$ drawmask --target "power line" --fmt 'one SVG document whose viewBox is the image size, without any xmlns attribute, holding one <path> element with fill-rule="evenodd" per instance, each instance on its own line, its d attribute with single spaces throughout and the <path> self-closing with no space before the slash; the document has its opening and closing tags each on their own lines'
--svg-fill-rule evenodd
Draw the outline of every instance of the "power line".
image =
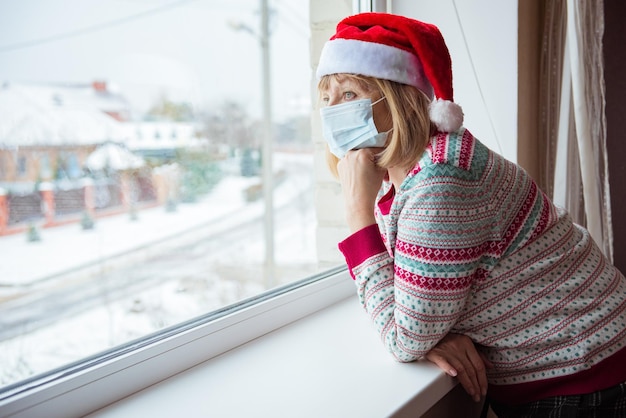
<svg viewBox="0 0 626 418">
<path fill-rule="evenodd" d="M 80 36 L 90 33 L 129 23 L 136 20 L 144 18 L 173 9 L 198 0 L 180 0 L 156 8 L 118 19 L 76 30 L 58 34 L 43 38 L 28 41 L 18 42 L 10 45 L 0 46 L 0 53 L 10 51 L 28 48 L 73 37 Z"/>
<path fill-rule="evenodd" d="M 277 3 L 278 3 L 285 9 L 283 10 L 288 10 L 295 19 L 298 20 L 300 24 L 304 26 L 308 26 L 308 22 L 299 12 L 294 9 L 292 4 L 282 1 L 278 0 Z"/>
<path fill-rule="evenodd" d="M 289 17 L 283 14 L 279 14 L 279 19 L 280 19 L 294 30 L 297 34 L 302 36 L 305 38 L 309 37 L 308 36 L 308 32 L 303 27 L 298 25 L 292 21 Z"/>
<path fill-rule="evenodd" d="M 309 34 L 308 30 L 308 22 L 297 12 L 294 9 L 290 4 L 280 1 L 276 2 L 281 6 L 280 10 L 284 13 L 278 13 L 279 17 L 280 18 L 297 33 L 307 38 Z M 291 16 L 283 12 L 288 11 Z"/>
<path fill-rule="evenodd" d="M 490 126 L 500 154 L 504 153 L 503 152 L 493 121 L 493 119 L 489 111 L 486 100 L 484 96 L 480 82 L 478 78 L 476 69 L 463 27 L 458 9 L 457 7 L 456 0 L 452 0 L 452 2 L 455 12 L 459 27 L 460 28 L 465 48 L 467 52 L 474 77 L 476 83 L 485 109 L 490 123 Z"/>
</svg>

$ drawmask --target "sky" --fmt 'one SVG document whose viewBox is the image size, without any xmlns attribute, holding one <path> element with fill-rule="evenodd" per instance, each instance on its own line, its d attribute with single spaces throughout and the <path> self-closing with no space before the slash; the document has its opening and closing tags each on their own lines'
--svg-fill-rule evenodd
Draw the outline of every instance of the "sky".
<svg viewBox="0 0 626 418">
<path fill-rule="evenodd" d="M 140 110 L 145 110 L 163 95 L 174 101 L 189 102 L 199 108 L 210 108 L 228 101 L 240 103 L 253 118 L 261 116 L 261 50 L 258 36 L 261 18 L 259 0 L 0 0 L 0 83 L 34 82 L 87 83 L 102 79 L 126 96 Z M 281 120 L 295 113 L 309 113 L 311 76 L 309 56 L 308 0 L 270 0 L 271 19 L 270 40 L 272 111 L 275 120 Z M 257 34 L 233 29 L 232 23 L 245 25 Z"/>
</svg>

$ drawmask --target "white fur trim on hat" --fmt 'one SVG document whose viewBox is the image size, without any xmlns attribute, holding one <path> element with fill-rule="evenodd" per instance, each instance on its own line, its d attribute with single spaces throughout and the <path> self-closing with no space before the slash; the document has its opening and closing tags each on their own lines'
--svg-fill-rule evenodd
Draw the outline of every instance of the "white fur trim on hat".
<svg viewBox="0 0 626 418">
<path fill-rule="evenodd" d="M 434 97 L 433 88 L 424 74 L 418 57 L 414 54 L 395 47 L 382 44 L 357 40 L 339 38 L 326 42 L 322 50 L 316 74 L 318 79 L 326 75 L 343 73 L 364 75 L 411 85 L 419 89 L 432 99 Z"/>
</svg>

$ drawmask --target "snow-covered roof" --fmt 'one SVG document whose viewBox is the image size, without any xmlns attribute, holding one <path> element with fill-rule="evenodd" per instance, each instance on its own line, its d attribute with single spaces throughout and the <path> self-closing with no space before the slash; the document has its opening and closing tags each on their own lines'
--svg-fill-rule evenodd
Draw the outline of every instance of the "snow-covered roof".
<svg viewBox="0 0 626 418">
<path fill-rule="evenodd" d="M 50 146 L 69 145 L 88 145 L 102 143 L 107 141 L 124 142 L 126 134 L 120 123 L 104 112 L 108 99 L 88 85 L 82 87 L 33 84 L 16 84 L 6 83 L 0 87 L 0 148 L 40 145 Z"/>
<path fill-rule="evenodd" d="M 124 145 L 111 142 L 106 143 L 101 145 L 89 155 L 85 163 L 86 167 L 93 171 L 103 170 L 108 168 L 116 171 L 123 170 L 136 169 L 145 165 L 145 161 L 141 157 L 134 154 L 127 148 Z"/>
<path fill-rule="evenodd" d="M 151 122 L 128 122 L 123 124 L 126 134 L 127 139 L 126 144 L 131 150 L 136 150 L 167 149 L 184 147 L 196 145 L 199 141 L 195 136 L 195 128 L 192 123 L 182 122 Z"/>
</svg>

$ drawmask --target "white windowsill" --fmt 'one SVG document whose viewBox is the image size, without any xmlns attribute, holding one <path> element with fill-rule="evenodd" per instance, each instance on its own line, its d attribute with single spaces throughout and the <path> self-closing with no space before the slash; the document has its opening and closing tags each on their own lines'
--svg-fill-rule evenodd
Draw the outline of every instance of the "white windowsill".
<svg viewBox="0 0 626 418">
<path fill-rule="evenodd" d="M 321 417 L 328 418 L 373 417 L 416 418 L 471 417 L 479 415 L 480 405 L 473 403 L 456 382 L 428 362 L 398 363 L 385 351 L 355 295 L 354 284 L 345 269 L 324 277 L 278 291 L 269 298 L 263 297 L 222 316 L 181 329 L 146 345 L 138 345 L 130 351 L 69 373 L 60 372 L 51 378 L 25 385 L 0 399 L 0 416 L 15 418 L 42 416 L 50 418 L 89 417 L 93 418 L 149 416 L 154 418 L 175 416 L 196 417 Z"/>
<path fill-rule="evenodd" d="M 384 349 L 355 296 L 350 296 L 330 306 L 218 356 L 89 415 L 94 418 L 149 416 L 153 418 L 178 416 L 193 417 L 323 417 L 327 418 L 403 416 L 419 417 L 455 387 L 455 382 L 429 363 L 418 362 L 405 364 L 397 363 Z"/>
</svg>

